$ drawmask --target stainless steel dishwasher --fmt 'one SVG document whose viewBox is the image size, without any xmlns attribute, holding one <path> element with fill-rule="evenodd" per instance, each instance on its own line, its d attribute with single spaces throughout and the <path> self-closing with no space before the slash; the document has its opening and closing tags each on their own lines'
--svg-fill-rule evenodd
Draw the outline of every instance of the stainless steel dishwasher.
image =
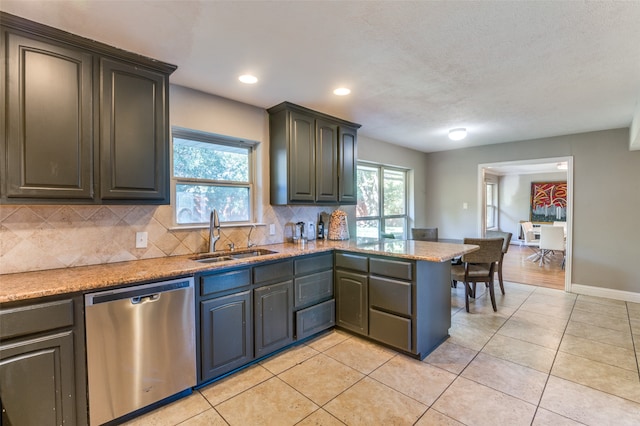
<svg viewBox="0 0 640 426">
<path fill-rule="evenodd" d="M 196 384 L 194 281 L 192 277 L 93 293 L 85 295 L 85 309 L 90 425 L 99 425 L 124 415 L 190 388 Z"/>
</svg>

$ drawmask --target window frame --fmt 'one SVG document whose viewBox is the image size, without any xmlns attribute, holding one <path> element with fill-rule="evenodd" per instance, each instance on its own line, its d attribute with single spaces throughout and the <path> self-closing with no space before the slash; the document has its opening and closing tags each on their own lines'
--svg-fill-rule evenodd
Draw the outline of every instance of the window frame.
<svg viewBox="0 0 640 426">
<path fill-rule="evenodd" d="M 401 239 L 408 239 L 409 209 L 409 169 L 399 167 L 389 166 L 377 163 L 362 161 L 358 161 L 356 169 L 363 167 L 371 169 L 376 169 L 379 177 L 378 194 L 378 215 L 374 216 L 358 216 L 356 211 L 356 234 L 358 227 L 358 222 L 363 221 L 377 221 L 378 225 L 378 237 L 381 238 L 382 234 L 386 233 L 386 226 L 385 224 L 387 219 L 402 219 L 404 232 Z M 404 177 L 404 214 L 385 215 L 384 210 L 384 198 L 385 194 L 384 175 L 385 170 L 402 173 Z"/>
<path fill-rule="evenodd" d="M 484 192 L 483 197 L 485 201 L 484 206 L 485 211 L 484 224 L 485 230 L 499 230 L 499 180 L 497 176 L 486 173 L 484 181 Z M 491 186 L 492 198 L 490 201 L 487 196 L 487 188 Z M 489 218 L 492 218 L 492 226 L 489 226 Z"/>
<path fill-rule="evenodd" d="M 242 221 L 221 221 L 221 226 L 243 226 L 255 224 L 256 210 L 255 172 L 256 168 L 256 152 L 259 142 L 187 128 L 172 126 L 170 151 L 171 163 L 171 201 L 173 227 L 181 229 L 198 228 L 204 228 L 209 226 L 208 220 L 204 222 L 178 223 L 177 216 L 177 195 L 176 186 L 182 184 L 187 184 L 219 187 L 248 188 L 248 220 Z M 174 138 L 184 139 L 204 143 L 209 143 L 213 145 L 241 148 L 247 150 L 248 168 L 248 182 L 197 178 L 189 177 L 175 177 L 174 172 Z"/>
</svg>

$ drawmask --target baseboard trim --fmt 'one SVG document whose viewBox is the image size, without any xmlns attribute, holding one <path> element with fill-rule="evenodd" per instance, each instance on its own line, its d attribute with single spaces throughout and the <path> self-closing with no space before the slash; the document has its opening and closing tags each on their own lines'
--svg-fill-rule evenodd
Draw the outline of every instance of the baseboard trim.
<svg viewBox="0 0 640 426">
<path fill-rule="evenodd" d="M 612 289 L 578 284 L 571 284 L 571 288 L 570 292 L 578 294 L 607 298 L 625 301 L 629 302 L 640 303 L 640 293 Z"/>
</svg>

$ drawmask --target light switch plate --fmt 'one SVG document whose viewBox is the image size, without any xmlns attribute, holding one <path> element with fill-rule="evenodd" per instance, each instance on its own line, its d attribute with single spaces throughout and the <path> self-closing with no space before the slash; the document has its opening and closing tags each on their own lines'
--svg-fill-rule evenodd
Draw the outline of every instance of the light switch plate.
<svg viewBox="0 0 640 426">
<path fill-rule="evenodd" d="M 148 233 L 146 232 L 136 232 L 136 248 L 147 248 L 148 240 Z"/>
</svg>

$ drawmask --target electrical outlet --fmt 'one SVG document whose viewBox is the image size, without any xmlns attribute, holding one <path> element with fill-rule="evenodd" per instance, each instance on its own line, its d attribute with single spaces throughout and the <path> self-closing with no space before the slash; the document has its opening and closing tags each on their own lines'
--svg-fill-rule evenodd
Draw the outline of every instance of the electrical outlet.
<svg viewBox="0 0 640 426">
<path fill-rule="evenodd" d="M 269 227 L 269 235 L 275 235 L 275 224 L 270 224 Z"/>
<path fill-rule="evenodd" d="M 468 204 L 467 202 L 463 202 L 463 209 L 466 209 L 464 210 L 468 209 Z"/>
<path fill-rule="evenodd" d="M 136 232 L 136 248 L 147 248 L 148 240 L 148 233 L 146 232 Z"/>
</svg>

